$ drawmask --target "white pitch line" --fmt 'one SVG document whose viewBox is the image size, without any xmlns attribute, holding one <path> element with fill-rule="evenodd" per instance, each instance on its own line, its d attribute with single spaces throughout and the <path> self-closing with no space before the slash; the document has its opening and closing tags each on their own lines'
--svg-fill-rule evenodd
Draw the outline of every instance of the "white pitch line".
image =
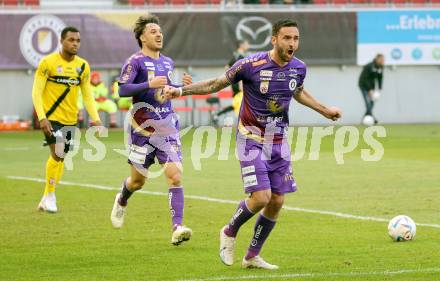
<svg viewBox="0 0 440 281">
<path fill-rule="evenodd" d="M 270 279 L 284 279 L 288 278 L 290 279 L 294 278 L 313 277 L 334 277 L 341 276 L 350 277 L 357 276 L 390 275 L 394 275 L 416 273 L 435 273 L 440 272 L 440 268 L 429 268 L 425 269 L 409 269 L 393 271 L 373 272 L 346 272 L 348 273 L 340 272 L 316 273 L 276 274 L 260 275 L 252 275 L 232 276 L 230 277 L 226 276 L 222 276 L 210 278 L 194 279 L 179 279 L 179 281 L 212 281 L 235 280 L 242 280 L 263 279 L 265 280 Z"/>
<path fill-rule="evenodd" d="M 388 222 L 389 219 L 374 217 L 365 216 L 361 216 L 337 212 L 321 210 L 300 208 L 296 207 L 284 206 L 284 210 L 317 214 L 333 216 L 337 217 L 350 219 L 371 221 L 380 222 Z M 59 184 L 91 188 L 103 190 L 115 190 L 119 192 L 120 188 L 91 184 L 62 181 L 61 180 Z M 219 203 L 230 204 L 238 204 L 240 201 L 233 200 L 221 199 L 203 196 L 191 195 L 185 195 L 185 198 L 200 200 Z M 16 176 L 7 176 L 8 179 L 18 180 L 22 180 L 38 182 L 45 182 L 44 179 L 28 177 Z M 141 190 L 135 192 L 138 193 L 160 196 L 168 196 L 168 193 Z M 416 223 L 416 225 L 436 228 L 440 228 L 440 224 Z"/>
</svg>

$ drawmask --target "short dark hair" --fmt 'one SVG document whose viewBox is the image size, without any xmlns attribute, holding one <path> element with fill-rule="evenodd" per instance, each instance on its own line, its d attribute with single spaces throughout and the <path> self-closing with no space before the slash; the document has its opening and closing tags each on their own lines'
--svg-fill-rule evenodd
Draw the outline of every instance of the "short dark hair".
<svg viewBox="0 0 440 281">
<path fill-rule="evenodd" d="M 140 37 L 142 34 L 144 30 L 146 25 L 151 23 L 158 24 L 159 24 L 159 19 L 156 15 L 152 14 L 151 14 L 147 16 L 140 16 L 137 20 L 134 27 L 133 31 L 135 35 L 135 37 L 138 43 L 139 47 L 142 47 L 142 43 L 140 39 Z"/>
<path fill-rule="evenodd" d="M 272 36 L 277 36 L 279 32 L 282 27 L 298 27 L 298 25 L 296 22 L 289 19 L 281 19 L 274 24 L 272 28 Z"/>
<path fill-rule="evenodd" d="M 77 33 L 77 32 L 79 33 L 80 32 L 77 28 L 72 26 L 67 26 L 69 27 L 66 27 L 62 30 L 61 35 L 61 39 L 65 39 L 67 35 L 68 32 L 72 32 Z"/>
</svg>

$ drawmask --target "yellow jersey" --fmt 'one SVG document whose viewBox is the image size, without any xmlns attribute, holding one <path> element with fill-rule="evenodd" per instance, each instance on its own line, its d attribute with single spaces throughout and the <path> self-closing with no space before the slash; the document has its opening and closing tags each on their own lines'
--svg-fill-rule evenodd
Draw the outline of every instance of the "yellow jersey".
<svg viewBox="0 0 440 281">
<path fill-rule="evenodd" d="M 62 57 L 60 53 L 53 53 L 43 58 L 40 62 L 35 74 L 33 89 L 32 93 L 34 104 L 39 120 L 46 118 L 52 121 L 55 121 L 65 125 L 73 125 L 77 123 L 78 105 L 78 95 L 81 90 L 84 99 L 84 103 L 89 113 L 94 121 L 99 120 L 99 116 L 95 108 L 93 99 L 90 89 L 90 67 L 87 61 L 76 55 L 72 61 L 67 61 Z"/>
</svg>

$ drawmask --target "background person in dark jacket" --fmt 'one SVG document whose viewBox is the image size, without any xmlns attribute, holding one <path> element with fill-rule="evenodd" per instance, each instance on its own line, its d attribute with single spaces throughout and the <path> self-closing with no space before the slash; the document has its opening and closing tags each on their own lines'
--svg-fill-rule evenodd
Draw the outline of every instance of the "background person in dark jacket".
<svg viewBox="0 0 440 281">
<path fill-rule="evenodd" d="M 366 111 L 364 116 L 371 115 L 374 119 L 376 125 L 377 121 L 372 112 L 375 100 L 379 97 L 379 93 L 374 93 L 382 89 L 383 74 L 384 62 L 384 57 L 382 54 L 378 54 L 373 61 L 369 63 L 364 66 L 360 76 L 358 84 L 362 93 L 365 103 L 366 107 Z"/>
</svg>

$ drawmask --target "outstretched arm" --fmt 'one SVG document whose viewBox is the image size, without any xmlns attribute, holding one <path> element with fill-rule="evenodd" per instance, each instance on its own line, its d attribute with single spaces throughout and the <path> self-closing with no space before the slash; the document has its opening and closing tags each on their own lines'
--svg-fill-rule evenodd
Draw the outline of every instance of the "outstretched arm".
<svg viewBox="0 0 440 281">
<path fill-rule="evenodd" d="M 230 85 L 229 81 L 224 74 L 222 76 L 215 78 L 206 80 L 189 85 L 185 86 L 182 88 L 172 88 L 166 87 L 165 94 L 168 99 L 176 98 L 182 96 L 202 94 L 207 94 L 211 93 L 216 92 Z"/>
<path fill-rule="evenodd" d="M 330 107 L 328 108 L 317 101 L 306 89 L 302 89 L 301 91 L 296 93 L 294 96 L 295 100 L 301 104 L 306 106 L 316 111 L 321 114 L 325 117 L 334 121 L 335 121 L 340 118 L 342 114 L 341 113 L 340 109 L 335 107 Z"/>
</svg>

